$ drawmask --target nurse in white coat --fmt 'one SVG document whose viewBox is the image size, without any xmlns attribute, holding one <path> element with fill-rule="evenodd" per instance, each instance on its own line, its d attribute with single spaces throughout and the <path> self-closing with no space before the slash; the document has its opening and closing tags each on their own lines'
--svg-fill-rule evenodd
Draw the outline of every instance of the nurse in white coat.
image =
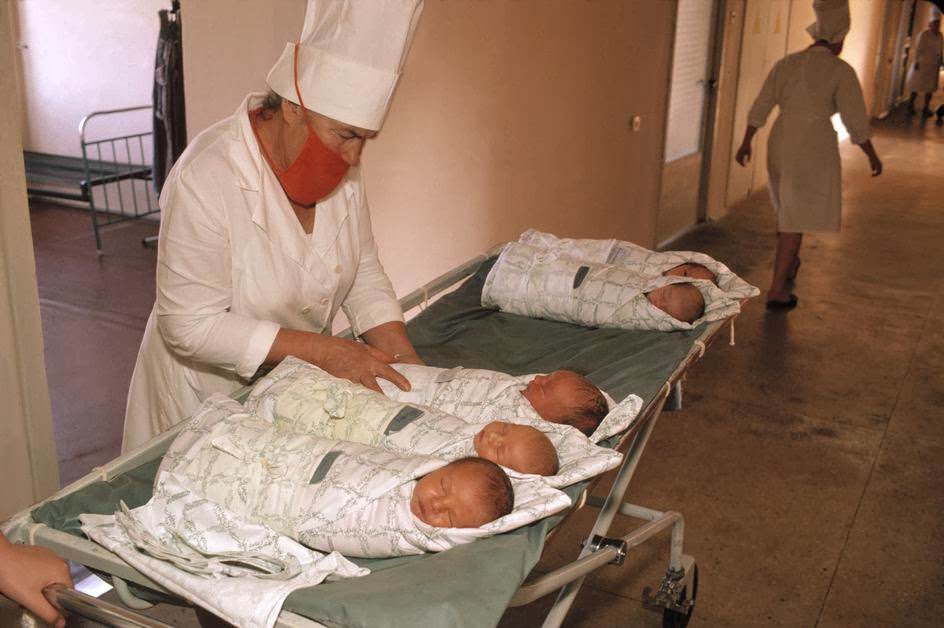
<svg viewBox="0 0 944 628">
<path fill-rule="evenodd" d="M 928 28 L 919 35 L 916 46 L 915 61 L 909 72 L 907 80 L 908 87 L 911 92 L 908 107 L 910 115 L 917 113 L 914 107 L 915 100 L 919 92 L 924 94 L 924 106 L 921 114 L 925 117 L 933 116 L 930 106 L 930 101 L 933 94 L 938 88 L 940 68 L 944 59 L 944 38 L 940 32 L 941 16 L 938 10 L 934 9 L 928 24 Z"/>
<path fill-rule="evenodd" d="M 347 0 L 310 0 L 299 44 L 288 44 L 266 79 L 271 92 L 249 95 L 232 115 L 197 136 L 174 166 L 161 195 L 162 222 L 158 248 L 157 293 L 131 380 L 122 448 L 126 452 L 189 416 L 210 393 L 231 393 L 248 381 L 259 369 L 293 355 L 379 391 L 375 377 L 382 377 L 407 390 L 409 383 L 388 365 L 393 361 L 421 363 L 406 335 L 401 308 L 379 260 L 358 161 L 365 142 L 381 127 L 422 7 L 422 0 Z M 342 307 L 362 343 L 331 337 L 332 321 Z"/>
<path fill-rule="evenodd" d="M 778 241 L 772 282 L 767 294 L 767 308 L 793 308 L 799 299 L 788 290 L 788 284 L 795 276 L 800 264 L 798 254 L 804 231 L 838 231 L 841 223 L 841 171 L 837 137 L 829 117 L 838 111 L 853 143 L 857 144 L 868 156 L 873 176 L 881 174 L 882 165 L 870 142 L 869 118 L 860 86 L 853 68 L 838 57 L 849 26 L 848 3 L 844 0 L 814 0 L 818 20 L 807 29 L 816 42 L 809 48 L 786 56 L 774 65 L 748 115 L 748 125 L 741 145 L 736 154 L 736 161 L 743 167 L 751 157 L 751 141 L 758 128 L 764 125 L 773 107 L 778 104 L 780 113 L 771 131 L 768 142 L 769 190 L 773 205 L 778 214 Z"/>
</svg>

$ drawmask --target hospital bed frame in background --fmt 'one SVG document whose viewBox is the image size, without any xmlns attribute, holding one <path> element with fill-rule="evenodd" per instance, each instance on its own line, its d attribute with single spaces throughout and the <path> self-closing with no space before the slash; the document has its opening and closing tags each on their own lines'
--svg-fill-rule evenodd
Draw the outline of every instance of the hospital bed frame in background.
<svg viewBox="0 0 944 628">
<path fill-rule="evenodd" d="M 606 498 L 589 495 L 602 476 L 595 477 L 581 493 L 565 516 L 546 536 L 548 542 L 574 513 L 585 505 L 599 508 L 599 513 L 577 559 L 548 573 L 525 581 L 511 600 L 509 607 L 523 606 L 555 591 L 560 591 L 542 626 L 548 628 L 561 626 L 587 575 L 607 564 L 622 565 L 629 551 L 667 529 L 671 529 L 669 566 L 657 589 L 646 588 L 643 592 L 643 605 L 663 612 L 663 626 L 684 627 L 692 616 L 697 592 L 697 567 L 693 558 L 683 553 L 684 519 L 677 511 L 662 512 L 624 501 L 624 496 L 645 447 L 663 410 L 680 408 L 682 379 L 689 368 L 704 355 L 706 349 L 720 334 L 724 327 L 733 324 L 733 318 L 707 324 L 657 395 L 650 400 L 628 430 L 621 436 L 616 449 L 624 453 L 624 458 Z M 166 593 L 165 589 L 131 567 L 114 554 L 91 541 L 33 522 L 30 514 L 40 503 L 13 516 L 2 527 L 11 541 L 45 546 L 67 559 L 112 575 L 114 588 L 121 601 L 131 609 L 144 610 L 152 605 L 131 594 L 127 581 Z M 183 426 L 183 422 L 128 454 L 120 457 L 71 484 L 43 502 L 55 500 L 96 482 L 110 479 L 162 456 Z M 423 305 L 473 275 L 482 263 L 498 252 L 498 248 L 475 258 L 400 299 L 404 312 Z M 283 609 L 275 626 L 283 628 L 316 628 L 322 624 Z M 607 537 L 610 527 L 617 514 L 645 521 L 622 537 Z M 107 626 L 155 626 L 154 620 L 142 616 L 139 624 L 129 623 L 126 617 Z M 233 395 L 238 400 L 245 399 L 250 390 L 246 387 Z M 98 601 L 90 597 L 73 606 L 93 605 Z"/>
<path fill-rule="evenodd" d="M 96 118 L 112 117 L 131 112 L 153 109 L 150 105 L 95 111 L 81 119 L 78 129 L 82 158 L 28 151 L 24 151 L 28 195 L 55 198 L 87 203 L 91 218 L 97 253 L 103 255 L 100 228 L 116 223 L 139 218 L 159 212 L 156 192 L 151 191 L 152 171 L 148 154 L 152 149 L 145 150 L 146 138 L 153 136 L 153 130 L 91 140 L 87 136 L 88 123 Z M 94 190 L 101 186 L 103 205 L 97 206 Z M 140 202 L 136 190 L 141 188 L 133 182 L 142 180 L 145 191 Z M 122 181 L 130 181 L 130 190 L 122 188 Z"/>
</svg>

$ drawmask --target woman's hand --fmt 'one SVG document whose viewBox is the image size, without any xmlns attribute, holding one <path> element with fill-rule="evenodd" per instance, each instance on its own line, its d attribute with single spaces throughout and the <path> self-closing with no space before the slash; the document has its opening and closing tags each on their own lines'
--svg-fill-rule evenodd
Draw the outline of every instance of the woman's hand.
<svg viewBox="0 0 944 628">
<path fill-rule="evenodd" d="M 421 365 L 425 365 L 425 363 L 419 355 L 414 350 L 406 353 L 398 353 L 394 355 L 394 362 L 397 363 Z"/>
<path fill-rule="evenodd" d="M 736 153 L 735 159 L 737 163 L 743 167 L 750 161 L 752 155 L 752 151 L 751 147 L 749 143 L 740 146 Z"/>
<path fill-rule="evenodd" d="M 402 390 L 406 391 L 410 390 L 410 382 L 390 366 L 395 358 L 376 348 L 359 342 L 331 336 L 313 335 L 310 361 L 334 376 L 350 380 L 378 392 L 382 392 L 376 380 L 377 376 L 388 380 Z"/>
<path fill-rule="evenodd" d="M 45 622 L 58 628 L 64 628 L 65 620 L 59 611 L 48 602 L 42 593 L 42 589 L 52 584 L 59 583 L 71 588 L 73 584 L 67 564 L 52 552 L 43 547 L 12 544 L 0 536 L 0 592 L 29 610 Z"/>
</svg>

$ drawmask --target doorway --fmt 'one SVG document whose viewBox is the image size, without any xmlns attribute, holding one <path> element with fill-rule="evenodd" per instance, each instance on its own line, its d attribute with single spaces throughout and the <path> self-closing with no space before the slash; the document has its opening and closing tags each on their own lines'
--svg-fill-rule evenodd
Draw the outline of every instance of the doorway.
<svg viewBox="0 0 944 628">
<path fill-rule="evenodd" d="M 664 156 L 659 205 L 656 224 L 656 242 L 660 244 L 669 241 L 704 220 L 704 187 L 707 180 L 707 157 L 710 153 L 710 131 L 713 126 L 715 97 L 718 73 L 718 45 L 721 40 L 718 0 L 678 0 L 677 8 Z"/>
<path fill-rule="evenodd" d="M 872 114 L 876 117 L 883 117 L 892 111 L 905 95 L 905 86 L 914 18 L 916 7 L 916 0 L 893 0 L 886 5 L 884 28 L 877 66 L 874 103 Z"/>
<path fill-rule="evenodd" d="M 743 131 L 746 127 L 748 113 L 770 70 L 786 54 L 788 29 L 791 21 L 791 3 L 771 2 L 747 2 L 745 9 L 743 34 L 741 42 L 739 72 L 732 137 L 724 139 L 730 142 L 730 155 L 734 155 L 741 141 Z M 767 185 L 766 157 L 767 141 L 772 124 L 758 130 L 753 143 L 754 149 L 752 158 L 746 167 L 735 166 L 728 169 L 728 179 L 725 198 L 727 207 L 731 207 L 748 198 L 753 192 Z"/>
</svg>

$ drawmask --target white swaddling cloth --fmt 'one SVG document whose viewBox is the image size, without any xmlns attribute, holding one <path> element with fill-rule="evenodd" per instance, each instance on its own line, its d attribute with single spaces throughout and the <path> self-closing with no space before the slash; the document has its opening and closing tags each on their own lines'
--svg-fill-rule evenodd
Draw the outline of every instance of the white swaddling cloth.
<svg viewBox="0 0 944 628">
<path fill-rule="evenodd" d="M 171 477 L 166 480 L 168 494 L 157 494 L 145 505 L 130 511 L 124 508 L 113 515 L 82 514 L 80 518 L 83 532 L 91 539 L 113 552 L 132 567 L 171 592 L 207 609 L 230 623 L 243 628 L 271 628 L 276 622 L 285 599 L 292 591 L 337 579 L 367 575 L 371 571 L 357 566 L 337 552 L 326 554 L 312 550 L 265 526 L 237 517 L 225 509 L 183 489 Z"/>
<path fill-rule="evenodd" d="M 532 317 L 573 323 L 585 326 L 667 331 L 692 329 L 701 323 L 722 320 L 740 312 L 739 301 L 728 296 L 711 282 L 671 276 L 646 277 L 624 267 L 586 262 L 567 257 L 557 250 L 540 249 L 517 241 L 505 246 L 487 277 L 482 292 L 482 306 L 497 307 L 503 311 Z M 646 293 L 673 283 L 690 283 L 698 289 L 704 300 L 704 313 L 691 323 L 675 319 L 649 302 Z"/>
<path fill-rule="evenodd" d="M 422 456 L 405 456 L 361 444 L 295 433 L 252 415 L 240 406 L 227 415 L 205 412 L 194 417 L 164 458 L 156 483 L 157 491 L 163 490 L 164 478 L 172 476 L 176 483 L 244 518 L 266 526 L 315 549 L 340 552 L 348 556 L 387 557 L 442 550 L 516 528 L 552 514 L 570 505 L 570 499 L 563 493 L 534 479 L 512 479 L 516 503 L 513 512 L 479 528 L 436 528 L 416 518 L 410 510 L 410 499 L 417 479 L 447 464 L 441 459 Z M 220 397 L 211 397 L 204 405 L 235 403 Z"/>
<path fill-rule="evenodd" d="M 654 251 L 630 242 L 610 239 L 579 239 L 559 238 L 552 234 L 530 229 L 521 234 L 519 242 L 542 249 L 556 251 L 567 257 L 587 262 L 625 267 L 642 276 L 651 277 L 663 276 L 665 272 L 683 264 L 691 263 L 704 266 L 715 275 L 718 288 L 730 298 L 743 299 L 759 295 L 759 290 L 739 277 L 724 264 L 703 253 L 690 251 Z"/>
<path fill-rule="evenodd" d="M 364 444 L 407 456 L 414 455 L 433 456 L 447 460 L 477 455 L 472 441 L 481 428 L 454 416 L 427 407 L 395 401 L 381 394 L 344 379 L 336 378 L 321 369 L 294 357 L 288 357 L 267 375 L 257 381 L 245 403 L 248 411 L 284 430 L 326 438 L 331 438 Z"/>
<path fill-rule="evenodd" d="M 113 552 L 134 568 L 173 593 L 205 608 L 234 625 L 249 628 L 269 628 L 275 624 L 285 598 L 296 589 L 313 586 L 327 580 L 367 575 L 370 570 L 359 567 L 336 552 L 325 554 L 311 549 L 261 523 L 241 516 L 196 492 L 166 469 L 184 460 L 186 451 L 209 433 L 212 426 L 244 412 L 242 405 L 219 395 L 203 404 L 179 440 L 174 442 L 177 454 L 159 470 L 154 494 L 148 503 L 131 511 L 123 506 L 115 515 L 82 514 L 80 518 L 83 532 L 91 539 Z"/>
<path fill-rule="evenodd" d="M 393 364 L 392 366 L 411 382 L 411 391 L 403 391 L 387 380 L 379 379 L 379 384 L 386 395 L 397 401 L 432 407 L 472 423 L 483 425 L 495 420 L 502 420 L 544 428 L 547 421 L 543 420 L 522 393 L 528 384 L 537 374 L 514 376 L 493 370 L 458 367 L 448 369 L 423 365 Z M 617 404 L 610 395 L 601 390 L 608 403 L 608 413 L 588 439 L 592 443 L 598 443 L 626 430 L 638 415 L 642 405 L 642 399 L 632 393 Z M 566 456 L 558 449 L 562 467 L 567 464 Z"/>
<path fill-rule="evenodd" d="M 546 434 L 558 453 L 559 471 L 553 476 L 529 475 L 506 469 L 510 477 L 539 479 L 557 489 L 596 476 L 618 466 L 622 458 L 618 452 L 598 446 L 572 427 L 543 421 L 531 408 L 529 416 L 519 409 L 517 415 L 492 414 L 493 408 L 479 414 L 475 422 L 465 420 L 424 404 L 405 403 L 379 394 L 344 380 L 334 378 L 317 367 L 290 356 L 257 383 L 245 405 L 259 416 L 295 433 L 320 435 L 345 428 L 335 428 L 335 424 L 350 420 L 359 423 L 358 437 L 371 431 L 363 427 L 369 423 L 377 438 L 368 443 L 396 453 L 431 455 L 449 460 L 476 454 L 472 440 L 485 424 L 497 419 L 530 426 Z M 461 396 L 447 393 L 488 392 L 489 381 L 494 390 L 494 371 L 469 372 L 473 377 L 450 378 L 441 382 L 436 397 L 456 399 Z M 455 371 L 422 366 L 397 364 L 396 368 L 420 391 L 434 388 L 423 382 L 433 372 L 443 375 L 456 375 Z M 343 419 L 332 419 L 325 410 L 326 391 L 332 391 L 335 398 L 348 398 L 343 411 L 350 415 Z M 405 414 L 411 417 L 391 432 L 387 427 Z M 515 401 L 497 404 L 500 409 L 517 408 L 517 398 L 507 395 Z M 517 388 L 506 388 L 532 408 Z M 390 394 L 412 395 L 393 386 Z M 382 380 L 381 386 L 387 392 L 389 382 Z M 637 415 L 641 400 L 637 397 L 636 412 L 631 416 Z M 359 410 L 363 414 L 357 417 L 350 409 Z M 626 420 L 627 412 L 614 415 Z M 340 412 L 333 398 L 330 406 Z"/>
</svg>

